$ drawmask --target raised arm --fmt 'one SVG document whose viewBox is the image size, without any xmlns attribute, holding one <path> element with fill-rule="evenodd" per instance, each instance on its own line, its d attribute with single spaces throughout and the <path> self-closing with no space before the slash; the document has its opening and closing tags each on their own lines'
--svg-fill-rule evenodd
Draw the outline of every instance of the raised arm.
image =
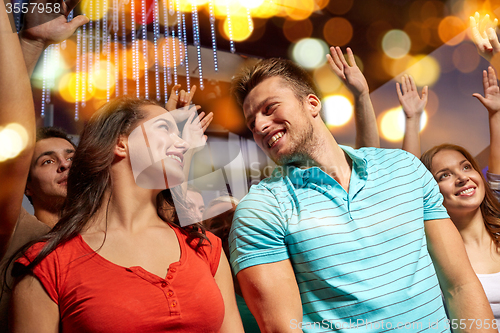
<svg viewBox="0 0 500 333">
<path fill-rule="evenodd" d="M 257 265 L 244 269 L 237 274 L 238 281 L 242 290 L 245 301 L 258 323 L 261 332 L 277 332 L 281 333 L 288 332 L 303 332 L 297 328 L 302 321 L 302 306 L 298 287 L 293 269 L 289 260 L 284 260 L 274 263 Z"/>
<path fill-rule="evenodd" d="M 331 54 L 326 55 L 331 68 L 335 73 L 344 83 L 354 96 L 355 104 L 356 145 L 356 148 L 365 147 L 380 147 L 380 142 L 374 110 L 369 94 L 369 88 L 366 79 L 356 63 L 352 50 L 347 47 L 347 52 L 349 63 L 345 60 L 340 47 L 330 47 Z"/>
<path fill-rule="evenodd" d="M 3 0 L 0 5 L 0 128 L 12 123 L 22 124 L 27 133 L 27 146 L 21 153 L 14 158 L 0 162 L 0 219 L 0 258 L 4 255 L 19 215 L 21 207 L 35 141 L 35 114 L 29 78 L 23 59 L 17 33 L 13 31 L 6 10 Z"/>
<path fill-rule="evenodd" d="M 79 0 L 57 1 L 45 0 L 41 0 L 36 3 L 55 3 L 60 4 L 61 11 L 59 13 L 44 11 L 40 13 L 36 10 L 29 10 L 25 15 L 25 21 L 24 26 L 19 35 L 24 58 L 29 75 L 31 75 L 41 54 L 45 48 L 51 44 L 60 42 L 70 37 L 76 29 L 89 21 L 87 17 L 80 15 L 75 17 L 69 22 L 67 22 L 67 17 L 73 8 L 78 4 Z"/>
<path fill-rule="evenodd" d="M 471 266 L 460 235 L 450 219 L 425 221 L 425 230 L 427 241 L 427 246 L 433 262 L 446 303 L 451 323 L 459 327 L 452 332 L 485 332 L 498 333 L 497 328 L 491 328 L 494 319 L 492 311 L 482 287 Z"/>
<path fill-rule="evenodd" d="M 489 165 L 489 172 L 496 174 L 500 174 L 500 98 L 500 90 L 495 72 L 492 66 L 489 66 L 488 71 L 484 70 L 483 73 L 483 79 L 484 97 L 480 94 L 477 93 L 473 94 L 484 106 L 488 110 L 490 133 L 490 151 L 488 167 Z"/>
<path fill-rule="evenodd" d="M 477 11 L 474 16 L 470 16 L 471 37 L 478 51 L 479 55 L 489 61 L 497 70 L 499 69 L 500 61 L 496 56 L 500 51 L 500 44 L 495 30 L 498 23 L 498 19 L 491 20 L 488 14 L 481 19 Z"/>
<path fill-rule="evenodd" d="M 408 75 L 403 75 L 401 85 L 396 82 L 396 88 L 399 100 L 405 114 L 405 134 L 403 140 L 403 145 L 402 149 L 411 153 L 419 159 L 421 155 L 420 140 L 420 123 L 421 117 L 427 102 L 428 92 L 428 88 L 426 85 L 422 90 L 422 97 L 419 96 L 416 85 L 413 78 Z"/>
</svg>

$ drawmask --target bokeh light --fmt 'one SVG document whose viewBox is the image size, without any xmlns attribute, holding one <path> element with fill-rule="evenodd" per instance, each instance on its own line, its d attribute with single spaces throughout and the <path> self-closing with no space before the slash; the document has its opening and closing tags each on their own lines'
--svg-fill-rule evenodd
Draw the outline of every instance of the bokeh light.
<svg viewBox="0 0 500 333">
<path fill-rule="evenodd" d="M 322 104 L 323 114 L 325 122 L 328 126 L 338 127 L 346 124 L 352 118 L 353 114 L 353 105 L 349 99 L 342 95 L 332 95 L 327 97 L 323 99 Z"/>
<path fill-rule="evenodd" d="M 113 89 L 115 84 L 115 78 L 114 71 L 112 71 L 109 74 L 107 70 L 108 66 L 108 62 L 110 68 L 114 68 L 114 63 L 102 60 L 99 62 L 99 66 L 95 66 L 93 70 L 93 75 L 92 77 L 94 86 L 98 89 L 103 90 L 109 89 Z"/>
<path fill-rule="evenodd" d="M 389 57 L 395 59 L 401 58 L 408 54 L 411 47 L 411 41 L 408 35 L 402 30 L 395 29 L 391 30 L 385 34 L 382 40 L 382 48 L 385 54 Z"/>
<path fill-rule="evenodd" d="M 291 42 L 295 42 L 301 39 L 311 37 L 313 30 L 313 26 L 312 22 L 308 19 L 300 21 L 286 19 L 284 23 L 283 28 L 283 32 L 286 38 Z"/>
<path fill-rule="evenodd" d="M 353 28 L 351 24 L 347 19 L 340 17 L 335 17 L 328 20 L 325 25 L 323 29 L 323 33 L 324 37 L 328 44 L 335 46 L 343 46 L 350 42 L 352 38 L 353 34 Z"/>
<path fill-rule="evenodd" d="M 313 69 L 318 67 L 322 65 L 326 62 L 326 55 L 329 50 L 325 42 L 322 40 L 311 38 L 307 38 L 301 40 L 294 45 L 292 45 L 292 59 L 303 67 L 307 69 Z"/>
<path fill-rule="evenodd" d="M 337 91 L 340 87 L 342 83 L 338 77 L 330 68 L 329 64 L 327 63 L 322 66 L 314 70 L 313 75 L 314 80 L 316 83 L 318 88 L 324 96 L 329 95 L 327 94 L 332 94 Z"/>
<path fill-rule="evenodd" d="M 423 86 L 427 85 L 431 86 L 437 82 L 440 76 L 440 66 L 437 60 L 433 57 L 429 55 L 416 55 L 410 62 L 410 66 L 406 71 L 407 74 L 412 75 L 414 79 L 417 86 Z"/>
<path fill-rule="evenodd" d="M 438 28 L 441 21 L 439 18 L 433 17 L 423 22 L 421 29 L 421 36 L 423 41 L 428 45 L 432 47 L 438 47 L 442 45 L 442 42 L 438 34 Z"/>
<path fill-rule="evenodd" d="M 321 10 L 325 8 L 329 3 L 331 1 L 327 0 L 315 0 L 315 11 L 317 10 Z"/>
<path fill-rule="evenodd" d="M 214 0 L 213 3 L 214 10 L 214 14 L 217 19 L 226 19 L 228 11 L 228 3 L 229 5 L 229 10 L 231 17 L 236 16 L 246 16 L 247 12 L 247 8 L 242 5 L 239 1 L 216 0 Z"/>
<path fill-rule="evenodd" d="M 460 71 L 464 73 L 469 73 L 475 70 L 478 66 L 480 62 L 480 57 L 477 52 L 476 47 L 471 43 L 462 43 L 461 45 L 457 46 L 453 52 L 452 59 L 454 66 Z"/>
<path fill-rule="evenodd" d="M 285 11 L 289 18 L 296 20 L 303 20 L 309 17 L 313 13 L 315 5 L 314 0 L 286 0 Z"/>
<path fill-rule="evenodd" d="M 28 134 L 26 130 L 22 125 L 16 123 L 12 123 L 3 128 L 0 131 L 0 162 L 13 158 L 19 155 L 26 147 L 28 140 Z"/>
<path fill-rule="evenodd" d="M 166 44 L 167 50 L 168 48 L 169 59 L 167 59 L 168 63 L 166 65 L 171 68 L 174 67 L 174 59 L 176 66 L 179 66 L 180 60 L 184 58 L 185 46 L 183 42 L 180 39 L 176 38 L 169 37 L 166 39 L 162 37 L 158 41 L 158 50 L 159 54 L 163 54 L 163 48 Z M 132 70 L 132 50 L 131 48 L 127 50 L 127 64 Z M 161 67 L 165 66 L 163 56 L 157 58 Z M 144 69 L 144 66 L 140 69 Z M 173 52 L 175 48 L 175 53 Z"/>
<path fill-rule="evenodd" d="M 70 103 L 74 103 L 77 99 L 76 85 L 77 79 L 77 74 L 72 72 L 73 73 L 68 73 L 62 76 L 59 81 L 58 86 L 58 90 L 61 97 L 66 101 Z M 93 97 L 95 93 L 95 89 L 90 92 L 86 91 L 85 97 L 85 101 L 89 100 Z M 86 73 L 82 73 L 78 76 L 79 78 L 79 85 L 82 81 L 81 79 L 84 74 L 86 77 Z M 78 96 L 78 100 L 82 102 L 82 95 L 80 90 Z"/>
<path fill-rule="evenodd" d="M 404 136 L 405 130 L 405 117 L 404 112 L 400 106 L 395 108 L 388 110 L 382 113 L 378 118 L 380 131 L 383 138 L 389 141 L 393 142 L 397 142 L 402 140 Z M 426 111 L 424 111 L 421 118 L 420 127 L 420 132 L 424 129 L 427 123 L 427 116 Z"/>
<path fill-rule="evenodd" d="M 421 31 L 421 25 L 419 22 L 415 21 L 410 21 L 405 25 L 404 30 L 408 35 L 411 41 L 411 45 L 410 52 L 416 54 L 414 53 L 418 53 L 424 49 L 427 45 L 422 38 Z"/>
<path fill-rule="evenodd" d="M 253 22 L 251 26 L 249 23 L 248 17 L 244 16 L 238 16 L 234 15 L 236 16 L 231 16 L 231 25 L 232 39 L 235 41 L 243 41 L 249 38 L 253 30 Z M 229 22 L 227 18 L 226 18 L 223 23 L 224 32 L 223 36 L 229 36 Z"/>
<path fill-rule="evenodd" d="M 253 9 L 257 8 L 262 5 L 263 5 L 264 1 L 265 0 L 238 0 L 242 6 L 247 7 L 245 8 Z M 208 3 L 208 0 L 207 1 Z"/>
<path fill-rule="evenodd" d="M 462 42 L 464 38 L 465 34 L 461 34 L 467 27 L 462 20 L 455 16 L 448 16 L 443 18 L 440 23 L 438 27 L 438 33 L 441 40 L 445 43 L 449 45 L 456 45 Z"/>
<path fill-rule="evenodd" d="M 87 16 L 90 20 L 94 21 L 102 19 L 105 13 L 108 10 L 111 3 L 110 1 L 106 1 L 107 9 L 106 11 L 104 7 L 104 2 L 101 0 L 96 0 L 99 1 L 99 6 L 96 6 L 95 1 L 93 0 L 82 0 L 80 3 L 80 7 L 81 13 Z M 92 8 L 90 5 L 92 2 Z"/>
<path fill-rule="evenodd" d="M 269 18 L 279 13 L 280 9 L 277 4 L 276 1 L 270 0 L 264 0 L 262 4 L 258 7 L 254 9 L 251 10 L 251 14 L 253 17 L 260 18 Z M 248 0 L 251 1 L 253 0 Z"/>
<path fill-rule="evenodd" d="M 353 0 L 344 0 L 340 1 L 336 0 L 331 0 L 333 1 L 330 1 L 327 7 L 326 7 L 328 11 L 335 15 L 342 15 L 346 13 L 352 8 L 353 4 Z"/>
</svg>

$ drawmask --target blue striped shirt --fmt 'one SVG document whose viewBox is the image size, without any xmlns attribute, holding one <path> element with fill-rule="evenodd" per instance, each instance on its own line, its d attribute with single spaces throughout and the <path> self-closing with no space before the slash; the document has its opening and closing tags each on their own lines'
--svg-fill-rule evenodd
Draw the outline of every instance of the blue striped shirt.
<svg viewBox="0 0 500 333">
<path fill-rule="evenodd" d="M 427 247 L 423 221 L 448 218 L 438 186 L 432 176 L 416 157 L 404 151 L 372 148 L 355 149 L 340 146 L 352 159 L 352 169 L 348 193 L 334 179 L 317 167 L 302 169 L 296 168 L 276 169 L 271 178 L 265 179 L 251 189 L 237 207 L 230 236 L 231 264 L 236 274 L 247 267 L 290 259 L 300 292 L 303 309 L 303 322 L 291 321 L 290 328 L 301 328 L 306 332 L 352 331 L 357 329 L 364 332 L 382 332 L 397 328 L 406 328 L 413 332 L 426 331 L 431 325 L 434 332 L 447 332 L 446 318 L 437 277 Z"/>
</svg>

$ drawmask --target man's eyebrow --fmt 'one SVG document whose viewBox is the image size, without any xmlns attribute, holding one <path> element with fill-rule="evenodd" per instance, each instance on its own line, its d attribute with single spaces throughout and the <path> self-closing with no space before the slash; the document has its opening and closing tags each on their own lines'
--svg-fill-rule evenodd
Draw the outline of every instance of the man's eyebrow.
<svg viewBox="0 0 500 333">
<path fill-rule="evenodd" d="M 64 151 L 68 154 L 75 153 L 75 149 L 67 149 Z"/>
<path fill-rule="evenodd" d="M 279 98 L 279 96 L 270 96 L 272 97 L 268 97 L 262 101 L 257 105 L 257 110 L 259 110 L 266 104 L 270 101 L 270 100 Z"/>
<path fill-rule="evenodd" d="M 173 128 L 173 127 L 177 127 L 176 124 L 169 120 L 162 118 L 155 120 L 153 124 L 155 124 L 159 122 L 164 122 L 168 125 Z M 180 136 L 180 133 L 177 128 L 176 134 L 179 136 Z"/>
<path fill-rule="evenodd" d="M 48 155 L 52 155 L 55 154 L 55 151 L 46 151 L 42 153 L 37 157 L 36 161 L 35 159 L 35 164 L 37 163 L 39 159 L 43 157 Z"/>
<path fill-rule="evenodd" d="M 258 104 L 256 110 L 259 110 L 266 104 L 270 102 L 268 101 L 279 98 L 279 96 L 270 96 L 265 99 Z M 249 117 L 247 117 L 247 125 L 252 122 L 255 117 L 254 118 L 253 114 Z"/>
</svg>

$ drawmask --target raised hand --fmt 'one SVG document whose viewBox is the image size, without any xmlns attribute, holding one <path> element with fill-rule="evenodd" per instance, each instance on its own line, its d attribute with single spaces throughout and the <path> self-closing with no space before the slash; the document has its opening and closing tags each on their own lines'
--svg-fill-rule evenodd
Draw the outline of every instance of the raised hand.
<svg viewBox="0 0 500 333">
<path fill-rule="evenodd" d="M 189 117 L 184 126 L 182 133 L 182 139 L 189 143 L 190 148 L 194 149 L 195 152 L 201 149 L 206 143 L 207 137 L 204 133 L 210 124 L 213 119 L 213 113 L 209 113 L 209 114 L 205 116 L 205 112 L 201 112 L 199 115 L 194 111 Z"/>
<path fill-rule="evenodd" d="M 488 71 L 484 70 L 483 73 L 483 81 L 484 97 L 478 93 L 474 93 L 473 96 L 477 98 L 485 107 L 488 111 L 490 117 L 494 116 L 500 109 L 500 90 L 495 72 L 492 66 L 488 66 Z"/>
<path fill-rule="evenodd" d="M 495 29 L 498 23 L 498 19 L 494 19 L 492 22 L 488 14 L 481 19 L 479 14 L 477 11 L 474 16 L 470 16 L 470 24 L 472 39 L 477 48 L 479 54 L 484 58 L 490 62 L 494 55 L 500 52 L 500 44 Z"/>
<path fill-rule="evenodd" d="M 166 104 L 165 107 L 168 111 L 171 111 L 185 106 L 190 104 L 196 90 L 196 85 L 193 85 L 189 94 L 183 89 L 179 91 L 182 85 L 178 84 L 173 86 L 171 90 L 170 95 Z"/>
<path fill-rule="evenodd" d="M 80 15 L 75 17 L 69 22 L 67 22 L 67 17 L 73 8 L 78 4 L 79 0 L 70 0 L 66 1 L 58 0 L 38 0 L 35 8 L 29 7 L 24 19 L 24 26 L 20 33 L 21 39 L 28 41 L 39 43 L 45 47 L 50 44 L 60 42 L 70 37 L 76 29 L 89 21 L 87 17 Z M 38 4 L 42 4 L 44 10 L 38 10 Z"/>
<path fill-rule="evenodd" d="M 428 95 L 428 86 L 425 86 L 422 90 L 422 97 L 419 96 L 415 82 L 413 78 L 409 75 L 403 75 L 401 81 L 401 85 L 398 83 L 396 83 L 396 88 L 399 100 L 401 104 L 407 119 L 415 118 L 416 117 L 420 118 L 421 114 L 422 114 L 427 103 Z"/>
<path fill-rule="evenodd" d="M 341 48 L 332 46 L 330 49 L 331 54 L 326 55 L 331 68 L 335 73 L 344 83 L 353 94 L 357 97 L 361 95 L 369 93 L 369 88 L 366 79 L 356 63 L 352 50 L 348 46 L 347 52 L 349 63 L 345 60 Z"/>
</svg>

